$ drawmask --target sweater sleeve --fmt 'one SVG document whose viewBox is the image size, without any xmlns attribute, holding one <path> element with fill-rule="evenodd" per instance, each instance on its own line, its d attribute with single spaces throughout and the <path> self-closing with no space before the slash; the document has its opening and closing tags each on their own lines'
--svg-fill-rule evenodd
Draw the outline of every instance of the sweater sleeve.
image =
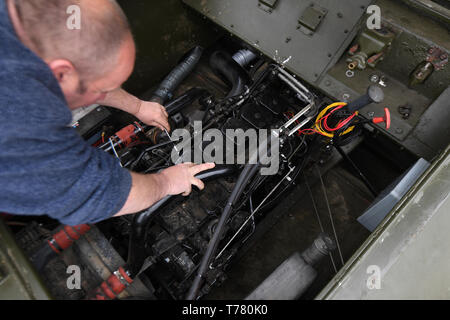
<svg viewBox="0 0 450 320">
<path fill-rule="evenodd" d="M 87 144 L 74 129 L 67 126 L 71 119 L 71 114 L 63 100 L 37 80 L 15 77 L 4 79 L 0 74 L 0 108 L 1 112 L 0 123 L 0 187 L 0 210 L 11 214 L 30 215 L 47 215 L 67 225 L 75 225 L 85 223 L 94 223 L 109 218 L 120 210 L 127 200 L 131 187 L 131 174 L 121 167 L 116 158 Z"/>
</svg>

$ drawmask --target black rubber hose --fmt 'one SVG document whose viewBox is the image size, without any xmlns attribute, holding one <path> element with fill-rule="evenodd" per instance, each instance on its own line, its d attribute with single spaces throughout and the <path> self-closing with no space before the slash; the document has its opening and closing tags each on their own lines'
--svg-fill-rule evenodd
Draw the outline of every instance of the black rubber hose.
<svg viewBox="0 0 450 320">
<path fill-rule="evenodd" d="M 193 70 L 199 61 L 203 52 L 203 48 L 197 46 L 190 51 L 185 59 L 176 67 L 169 74 L 162 82 L 156 91 L 151 99 L 151 101 L 157 102 L 164 106 L 166 101 L 172 97 L 175 90 L 180 84 Z"/>
<path fill-rule="evenodd" d="M 260 167 L 258 164 L 247 164 L 242 171 L 230 196 L 220 218 L 213 236 L 209 243 L 206 251 L 202 259 L 195 278 L 191 287 L 186 297 L 187 300 L 192 300 L 196 299 L 203 280 L 204 275 L 207 270 L 216 251 L 229 217 L 233 210 L 233 207 L 243 191 L 247 183 L 258 171 Z"/>
<path fill-rule="evenodd" d="M 30 259 L 34 266 L 38 271 L 42 271 L 49 261 L 58 256 L 58 254 L 53 250 L 52 249 L 46 241 L 30 258 Z"/>
<path fill-rule="evenodd" d="M 133 278 L 138 274 L 142 267 L 147 256 L 145 246 L 145 236 L 148 225 L 153 219 L 162 207 L 163 207 L 176 196 L 167 196 L 160 200 L 148 209 L 135 215 L 133 220 L 129 243 L 129 248 L 127 264 L 125 269 L 130 273 L 131 278 Z M 216 166 L 214 169 L 208 170 L 196 175 L 197 178 L 205 182 L 229 175 L 235 171 L 234 166 Z"/>
<path fill-rule="evenodd" d="M 210 60 L 210 65 L 214 72 L 223 78 L 232 88 L 230 92 L 228 93 L 227 98 L 237 96 L 243 92 L 245 88 L 251 81 L 250 77 L 246 71 L 233 59 L 231 55 L 226 52 L 222 51 L 216 51 L 211 55 Z"/>
<path fill-rule="evenodd" d="M 182 95 L 174 100 L 170 102 L 165 106 L 167 113 L 171 116 L 179 112 L 184 108 L 191 104 L 196 100 L 204 95 L 205 95 L 209 94 L 207 90 L 199 88 L 192 88 L 186 92 Z"/>
</svg>

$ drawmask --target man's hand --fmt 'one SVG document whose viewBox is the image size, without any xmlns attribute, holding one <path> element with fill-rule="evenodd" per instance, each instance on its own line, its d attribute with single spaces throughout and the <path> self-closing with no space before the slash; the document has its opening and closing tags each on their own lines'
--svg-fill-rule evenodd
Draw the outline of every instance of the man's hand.
<svg viewBox="0 0 450 320">
<path fill-rule="evenodd" d="M 183 163 L 169 168 L 162 171 L 159 174 L 163 176 L 167 185 L 167 194 L 174 195 L 183 194 L 181 195 L 186 196 L 190 194 L 192 190 L 192 185 L 196 186 L 202 191 L 204 187 L 204 183 L 199 179 L 195 178 L 195 175 L 201 172 L 215 167 L 215 163 L 209 163 L 197 165 L 193 163 Z"/>
<path fill-rule="evenodd" d="M 165 130 L 170 131 L 170 126 L 168 120 L 168 115 L 164 107 L 158 103 L 154 102 L 142 101 L 141 99 L 138 110 L 135 114 L 136 117 L 143 122 L 148 125 L 155 126 L 162 130 L 167 129 Z"/>
<path fill-rule="evenodd" d="M 168 115 L 164 107 L 158 103 L 143 101 L 120 88 L 110 92 L 101 100 L 97 101 L 97 103 L 119 109 L 134 115 L 140 120 L 146 124 L 153 126 L 159 127 L 160 129 L 170 131 L 170 127 L 168 121 Z"/>
<path fill-rule="evenodd" d="M 131 172 L 132 180 L 132 187 L 126 203 L 122 208 L 115 216 L 127 214 L 135 213 L 148 208 L 161 199 L 168 195 L 175 195 L 182 194 L 186 197 L 192 190 L 192 184 L 202 190 L 204 186 L 203 182 L 194 176 L 201 172 L 215 167 L 215 163 L 210 163 L 197 165 L 190 163 L 184 163 L 166 169 L 156 174 L 149 174 L 147 175 Z"/>
</svg>

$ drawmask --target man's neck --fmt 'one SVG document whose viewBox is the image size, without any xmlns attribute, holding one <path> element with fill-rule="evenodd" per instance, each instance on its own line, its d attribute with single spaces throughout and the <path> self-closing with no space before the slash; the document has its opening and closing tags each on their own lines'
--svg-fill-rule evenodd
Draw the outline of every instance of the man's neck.
<svg viewBox="0 0 450 320">
<path fill-rule="evenodd" d="M 16 7 L 15 2 L 14 0 L 6 0 L 6 2 L 10 19 L 17 36 L 22 43 L 31 50 L 35 52 L 34 47 L 31 40 L 26 33 L 22 23 L 20 19 L 18 11 Z"/>
</svg>

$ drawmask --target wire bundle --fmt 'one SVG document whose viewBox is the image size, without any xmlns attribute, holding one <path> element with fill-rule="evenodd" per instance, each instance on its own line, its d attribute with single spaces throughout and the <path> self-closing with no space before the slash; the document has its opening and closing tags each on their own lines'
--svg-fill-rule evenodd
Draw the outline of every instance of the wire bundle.
<svg viewBox="0 0 450 320">
<path fill-rule="evenodd" d="M 298 129 L 298 134 L 304 134 L 308 135 L 315 134 L 319 134 L 326 137 L 333 138 L 335 134 L 335 132 L 344 128 L 358 115 L 358 112 L 355 112 L 348 117 L 344 119 L 339 121 L 335 127 L 331 127 L 328 123 L 329 117 L 333 115 L 337 111 L 341 109 L 348 104 L 344 102 L 335 102 L 337 103 L 330 104 L 319 113 L 312 128 L 302 129 Z M 339 136 L 345 135 L 349 133 L 354 130 L 355 126 L 351 126 L 339 134 Z M 292 117 L 292 113 L 288 113 L 288 116 Z"/>
</svg>

